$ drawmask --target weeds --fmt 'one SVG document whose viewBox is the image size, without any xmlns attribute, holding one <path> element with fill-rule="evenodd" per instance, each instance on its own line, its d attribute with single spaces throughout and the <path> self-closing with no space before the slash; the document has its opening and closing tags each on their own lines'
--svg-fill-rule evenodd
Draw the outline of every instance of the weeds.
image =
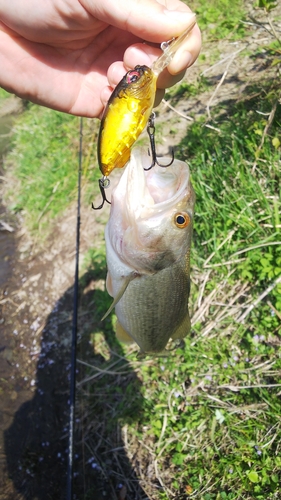
<svg viewBox="0 0 281 500">
<path fill-rule="evenodd" d="M 31 231 L 44 235 L 50 227 L 50 220 L 61 214 L 64 210 L 76 197 L 77 174 L 79 137 L 79 118 L 31 104 L 29 104 L 28 108 L 18 120 L 14 128 L 13 148 L 6 160 L 7 174 L 11 170 L 17 184 L 13 191 L 16 190 L 17 196 L 15 197 L 13 192 L 8 193 L 9 208 L 15 212 L 22 212 L 25 216 L 25 221 Z M 97 179 L 99 174 L 96 167 L 95 152 L 95 146 L 97 130 L 97 123 L 85 119 L 84 145 L 85 153 L 83 167 L 84 178 Z"/>
<path fill-rule="evenodd" d="M 242 37 L 245 33 L 245 28 L 241 21 L 245 15 L 244 4 L 241 0 L 235 2 L 235 4 L 229 0 L 221 0 L 214 2 L 204 0 L 196 1 L 191 5 L 192 9 L 197 15 L 199 24 L 204 37 L 206 33 L 209 41 L 213 39 L 223 39 L 228 38 L 232 40 L 236 40 Z M 189 5 L 190 7 L 190 3 L 186 2 Z"/>
<path fill-rule="evenodd" d="M 5 99 L 9 97 L 10 95 L 9 93 L 4 90 L 5 89 L 0 88 L 0 99 Z"/>
<path fill-rule="evenodd" d="M 141 365 L 135 362 L 135 350 L 124 348 L 127 359 L 141 381 L 137 422 L 121 410 L 113 417 L 116 424 L 115 431 L 123 429 L 119 445 L 124 446 L 138 476 L 142 488 L 149 499 L 252 500 L 278 499 L 280 495 L 281 467 L 280 452 L 280 402 L 281 380 L 280 322 L 281 318 L 280 187 L 280 129 L 281 113 L 277 79 L 250 84 L 239 100 L 233 99 L 214 109 L 211 122 L 205 116 L 192 122 L 177 148 L 177 156 L 189 162 L 197 198 L 192 257 L 192 289 L 190 302 L 192 313 L 192 335 L 186 339 L 185 349 L 168 358 L 145 360 Z M 208 90 L 208 85 L 181 84 L 175 93 L 170 92 L 170 97 L 179 101 L 191 95 L 197 95 Z M 121 403 L 129 408 L 133 400 L 134 387 L 128 380 L 128 397 Z M 96 381 L 95 391 L 111 381 L 105 373 L 101 382 Z M 120 476 L 124 479 L 124 471 L 120 465 L 116 467 Z M 107 370 L 108 360 L 101 365 Z M 272 52 L 269 64 L 276 55 Z"/>
</svg>

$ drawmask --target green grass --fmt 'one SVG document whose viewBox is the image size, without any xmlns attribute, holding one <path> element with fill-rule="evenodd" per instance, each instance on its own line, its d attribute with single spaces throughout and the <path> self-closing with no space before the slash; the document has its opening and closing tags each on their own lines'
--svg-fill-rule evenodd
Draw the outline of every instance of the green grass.
<svg viewBox="0 0 281 500">
<path fill-rule="evenodd" d="M 216 340 L 206 338 L 192 342 L 188 340 L 184 352 L 178 351 L 176 360 L 161 361 L 142 370 L 146 390 L 143 423 L 139 427 L 138 438 L 144 445 L 149 438 L 153 441 L 154 458 L 158 463 L 159 470 L 164 474 L 169 469 L 169 478 L 166 484 L 167 489 L 159 498 L 169 498 L 169 489 L 176 495 L 183 494 L 188 486 L 197 498 L 211 499 L 224 498 L 252 498 L 251 495 L 258 494 L 253 498 L 271 498 L 270 494 L 279 491 L 281 462 L 278 458 L 278 438 L 280 431 L 278 390 L 269 390 L 257 387 L 260 384 L 266 384 L 271 377 L 270 372 L 280 370 L 280 361 L 273 369 L 255 370 L 255 364 L 262 361 L 265 354 L 271 356 L 275 354 L 273 349 L 261 350 L 258 342 L 250 341 L 248 346 L 241 346 L 241 338 L 245 329 L 240 329 L 233 339 L 233 352 L 229 344 L 229 340 L 221 335 L 219 345 Z M 251 385 L 257 388 L 241 389 Z"/>
<path fill-rule="evenodd" d="M 0 98 L 1 100 L 10 97 L 10 94 L 2 88 L 0 86 Z"/>
<path fill-rule="evenodd" d="M 242 0 L 238 0 L 234 2 L 230 0 L 220 0 L 216 1 L 200 0 L 195 0 L 193 3 L 186 2 L 197 15 L 198 23 L 203 34 L 203 41 L 210 41 L 222 39 L 236 40 L 241 38 L 245 33 L 245 25 L 241 22 L 245 17 L 245 2 Z"/>
<path fill-rule="evenodd" d="M 189 83 L 184 80 L 180 82 L 174 86 L 168 89 L 165 93 L 165 100 L 170 101 L 172 105 L 176 105 L 178 101 L 188 99 L 193 96 L 197 96 L 213 87 L 213 85 L 208 79 L 203 76 L 200 76 L 197 81 L 193 83 Z"/>
<path fill-rule="evenodd" d="M 247 17 L 247 6 L 243 0 L 236 1 L 226 0 L 211 1 L 205 0 L 195 0 L 191 5 L 189 1 L 184 2 L 197 14 L 197 21 L 202 33 L 202 47 L 198 61 L 207 61 L 210 65 L 218 61 L 220 54 L 216 46 L 217 42 L 226 40 L 229 42 L 234 42 L 238 40 L 243 40 L 248 31 L 245 23 L 243 23 Z M 201 75 L 197 82 L 191 83 L 184 81 L 177 84 L 166 92 L 165 98 L 172 101 L 172 105 L 180 99 L 186 98 L 187 99 L 191 96 L 198 95 L 205 90 L 208 90 L 213 84 L 209 79 Z"/>
<path fill-rule="evenodd" d="M 280 275 L 281 269 L 281 259 L 280 246 L 274 244 L 280 240 L 280 147 L 275 148 L 273 142 L 280 134 L 281 111 L 279 105 L 270 132 L 265 139 L 263 147 L 259 152 L 261 134 L 267 124 L 263 115 L 259 115 L 253 110 L 257 109 L 268 114 L 272 108 L 274 98 L 277 99 L 277 95 L 267 98 L 270 94 L 263 90 L 257 99 L 250 99 L 247 104 L 243 103 L 233 107 L 231 115 L 226 121 L 224 116 L 219 117 L 216 124 L 220 132 L 209 129 L 197 123 L 190 128 L 188 135 L 182 142 L 180 150 L 184 159 L 189 159 L 193 175 L 195 190 L 197 194 L 197 218 L 195 230 L 196 255 L 197 263 L 203 263 L 212 254 L 211 265 L 221 264 L 222 260 L 226 262 L 239 259 L 244 259 L 235 263 L 234 279 L 257 281 L 256 287 L 257 291 L 264 286 L 266 282 Z M 225 266 L 225 272 L 227 274 L 229 266 Z M 213 222 L 206 225 L 207 219 Z M 249 247 L 258 247 L 246 251 Z M 275 300 L 278 296 L 274 290 Z M 253 167 L 256 159 L 257 165 Z M 222 243 L 227 240 L 227 244 Z"/>
<path fill-rule="evenodd" d="M 97 355 L 105 352 L 110 341 L 115 316 L 106 320 L 104 327 L 105 341 L 92 336 L 93 346 L 97 359 L 89 373 L 95 373 L 94 365 L 105 371 L 88 390 L 94 394 L 88 398 L 89 421 L 95 420 L 96 413 L 112 427 L 105 432 L 104 453 L 108 452 L 119 426 L 126 428 L 126 434 L 130 447 L 142 455 L 142 466 L 157 467 L 160 490 L 146 486 L 151 499 L 192 498 L 207 500 L 266 500 L 279 498 L 281 477 L 280 441 L 281 435 L 280 411 L 281 369 L 280 329 L 281 307 L 281 282 L 273 288 L 255 305 L 261 294 L 281 276 L 281 265 L 280 224 L 280 147 L 276 148 L 273 139 L 280 136 L 281 107 L 278 106 L 270 129 L 260 150 L 261 133 L 266 125 L 265 115 L 257 114 L 255 109 L 269 114 L 278 95 L 271 83 L 257 88 L 248 88 L 253 97 L 233 106 L 226 117 L 224 110 L 218 109 L 214 122 L 220 133 L 197 122 L 190 126 L 178 149 L 180 157 L 189 162 L 197 198 L 192 255 L 192 289 L 190 303 L 193 314 L 192 335 L 186 339 L 185 348 L 168 357 L 136 363 L 134 350 L 121 348 L 102 360 Z M 127 375 L 118 377 L 118 385 L 112 375 L 105 373 L 116 362 L 117 372 L 126 370 Z M 105 303 L 97 301 L 97 310 L 105 310 Z M 101 454 L 101 468 L 107 470 Z M 136 381 L 131 372 L 133 368 L 138 377 Z M 95 268 L 95 257 L 89 266 Z M 99 407 L 98 393 L 102 394 Z M 122 357 L 125 351 L 127 360 Z"/>
<path fill-rule="evenodd" d="M 22 212 L 25 216 L 26 224 L 34 234 L 40 232 L 43 236 L 50 227 L 51 220 L 62 213 L 77 196 L 77 182 L 79 139 L 79 118 L 34 105 L 30 103 L 26 110 L 17 121 L 14 130 L 13 147 L 6 159 L 6 169 L 11 172 L 17 182 L 15 189 L 8 194 L 9 208 L 15 212 Z M 95 160 L 97 125 L 96 121 L 84 119 L 84 136 L 83 140 L 84 146 L 83 172 L 85 178 L 97 179 L 99 175 Z"/>
</svg>

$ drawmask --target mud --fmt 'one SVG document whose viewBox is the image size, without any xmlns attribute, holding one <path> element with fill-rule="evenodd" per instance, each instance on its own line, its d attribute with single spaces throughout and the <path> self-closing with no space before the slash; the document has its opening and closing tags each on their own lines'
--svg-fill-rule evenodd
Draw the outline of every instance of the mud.
<svg viewBox="0 0 281 500">
<path fill-rule="evenodd" d="M 2 294 L 0 302 L 1 312 L 1 378 L 0 382 L 1 398 L 1 417 L 0 421 L 1 437 L 1 448 L 0 497 L 6 500 L 21 498 L 55 499 L 65 498 L 66 484 L 66 462 L 69 409 L 68 405 L 69 391 L 70 349 L 72 310 L 72 285 L 74 273 L 75 243 L 75 205 L 68 214 L 56 226 L 56 243 L 51 237 L 45 244 L 45 248 L 38 253 L 34 251 L 32 242 L 27 235 L 15 231 L 14 244 L 16 251 L 10 258 L 10 266 L 12 273 L 1 287 Z"/>
<path fill-rule="evenodd" d="M 35 244 L 33 239 L 23 227 L 20 218 L 12 219 L 6 207 L 2 221 L 13 226 L 14 232 L 4 232 L 13 237 L 13 251 L 8 254 L 9 270 L 2 274 L 0 305 L 1 318 L 0 409 L 0 500 L 62 500 L 66 498 L 66 480 L 68 445 L 70 356 L 73 304 L 73 285 L 75 265 L 76 227 L 76 204 L 74 203 L 53 226 L 50 236 L 42 245 Z M 87 362 L 97 361 L 101 363 L 103 359 L 99 354 L 95 355 L 90 343 L 90 335 L 103 329 L 100 323 L 101 312 L 97 313 L 95 304 L 99 300 L 108 300 L 104 285 L 106 270 L 104 264 L 96 270 L 80 274 L 78 319 L 79 323 L 78 356 Z M 81 439 L 80 415 L 78 406 L 76 420 L 77 434 L 75 438 L 74 489 L 74 498 L 83 498 L 86 490 L 94 491 L 95 499 L 113 500 L 117 494 L 120 477 L 107 478 L 93 459 L 93 451 L 89 450 Z M 103 229 L 109 214 L 109 206 L 99 213 L 92 211 L 90 204 L 83 204 L 81 211 L 81 235 L 80 260 L 82 269 L 85 252 L 92 247 L 98 248 L 103 239 Z M 121 466 L 126 468 L 126 476 L 135 478 L 124 450 Z M 102 394 L 98 404 L 107 409 L 120 402 L 109 400 L 104 406 Z M 116 430 L 114 444 L 122 448 L 124 442 Z M 77 368 L 77 377 L 81 380 L 84 371 L 81 363 Z M 139 488 L 136 477 L 134 486 L 139 490 L 138 499 L 146 498 Z M 108 339 L 108 344 L 122 355 L 122 350 Z M 129 369 L 130 378 L 136 379 L 135 374 Z M 115 460 L 120 461 L 121 450 Z M 112 418 L 107 412 L 105 419 Z M 122 382 L 119 376 L 117 385 Z M 85 469 L 91 473 L 85 475 Z M 114 331 L 109 334 L 114 338 Z M 114 425 L 119 426 L 117 420 Z"/>
</svg>

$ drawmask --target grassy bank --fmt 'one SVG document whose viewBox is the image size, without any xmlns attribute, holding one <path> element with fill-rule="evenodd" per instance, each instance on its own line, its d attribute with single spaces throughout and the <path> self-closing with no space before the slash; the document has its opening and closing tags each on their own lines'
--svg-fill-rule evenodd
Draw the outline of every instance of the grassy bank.
<svg viewBox="0 0 281 500">
<path fill-rule="evenodd" d="M 273 35 L 265 48 L 256 50 L 250 56 L 258 60 L 260 53 L 267 61 L 270 77 L 248 83 L 244 93 L 216 105 L 210 115 L 196 116 L 176 148 L 179 157 L 189 162 L 197 198 L 192 257 L 192 287 L 190 304 L 192 313 L 192 335 L 187 338 L 185 348 L 171 357 L 135 362 L 135 350 L 116 347 L 110 337 L 115 318 L 108 319 L 99 331 L 104 337 L 91 337 L 96 356 L 83 382 L 80 395 L 84 405 L 87 400 L 87 415 L 79 414 L 86 430 L 90 424 L 91 429 L 86 438 L 89 455 L 96 465 L 96 470 L 89 472 L 86 490 L 90 498 L 94 493 L 90 477 L 96 485 L 99 477 L 111 478 L 112 468 L 125 489 L 138 498 L 162 499 L 239 500 L 259 500 L 278 499 L 281 494 L 280 426 L 281 355 L 280 344 L 281 297 L 280 194 L 280 132 L 281 112 L 279 86 L 280 58 Z M 222 2 L 216 7 L 199 2 L 198 9 L 206 14 L 205 26 L 214 25 L 206 35 L 213 43 L 222 36 L 234 40 L 247 31 L 247 15 L 241 2 L 237 18 L 226 16 L 231 2 Z M 168 93 L 169 102 L 174 106 L 209 91 L 209 98 L 214 93 L 218 81 L 202 77 L 194 83 L 184 82 Z M 128 477 L 126 458 L 113 451 L 119 445 L 124 446 L 142 487 L 141 493 Z M 104 308 L 102 293 L 96 307 Z M 93 259 L 91 268 L 101 269 Z M 229 19 L 227 34 L 223 29 L 227 24 Z M 203 48 L 202 61 L 206 61 Z"/>
<path fill-rule="evenodd" d="M 189 161 L 197 197 L 192 264 L 192 289 L 190 301 L 193 327 L 184 349 L 168 357 L 135 363 L 135 351 L 125 350 L 126 362 L 108 351 L 110 332 L 115 319 L 100 328 L 105 334 L 105 341 L 92 340 L 97 356 L 94 367 L 87 372 L 96 381 L 86 383 L 88 411 L 85 427 L 91 422 L 90 444 L 99 438 L 100 422 L 111 422 L 111 428 L 105 431 L 100 454 L 95 454 L 95 459 L 106 475 L 110 471 L 102 455 L 114 447 L 117 429 L 122 429 L 128 453 L 142 480 L 143 489 L 151 499 L 196 498 L 205 500 L 234 499 L 260 500 L 277 499 L 281 493 L 280 426 L 281 354 L 280 346 L 281 294 L 280 197 L 280 148 L 274 146 L 280 132 L 280 105 L 276 111 L 270 130 L 260 151 L 261 136 L 277 96 L 278 89 L 264 89 L 246 102 L 233 106 L 230 119 L 216 115 L 216 127 L 219 131 L 203 127 L 201 123 L 194 123 L 181 143 L 181 157 Z M 128 359 L 136 377 L 128 372 Z M 266 115 L 257 115 L 253 109 L 261 110 Z M 147 479 L 153 469 L 153 481 Z M 101 354 L 105 358 L 102 363 L 98 358 Z M 104 301 L 96 309 L 105 307 Z M 114 375 L 109 374 L 114 364 Z"/>
<path fill-rule="evenodd" d="M 79 118 L 38 106 L 27 102 L 25 110 L 17 120 L 11 145 L 11 150 L 7 156 L 5 163 L 7 174 L 12 177 L 12 188 L 7 193 L 6 200 L 11 210 L 24 216 L 25 223 L 31 232 L 45 238 L 52 226 L 52 221 L 66 209 L 77 197 L 77 180 L 79 145 L 79 130 L 80 122 Z M 99 177 L 96 159 L 96 144 L 98 128 L 98 121 L 84 119 L 83 146 L 83 176 L 84 182 L 90 179 L 95 193 L 96 181 Z"/>
</svg>

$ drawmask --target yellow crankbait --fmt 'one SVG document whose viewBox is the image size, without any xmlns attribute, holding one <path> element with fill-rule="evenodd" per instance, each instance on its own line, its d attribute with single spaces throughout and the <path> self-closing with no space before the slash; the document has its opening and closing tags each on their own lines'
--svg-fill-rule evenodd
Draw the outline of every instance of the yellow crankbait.
<svg viewBox="0 0 281 500">
<path fill-rule="evenodd" d="M 133 70 L 128 71 L 116 87 L 111 96 L 105 109 L 101 122 L 98 143 L 98 160 L 100 169 L 104 177 L 108 176 L 114 168 L 120 168 L 124 167 L 130 157 L 131 148 L 138 137 L 145 127 L 150 116 L 155 99 L 157 78 L 164 68 L 168 66 L 179 47 L 187 35 L 193 28 L 196 22 L 195 13 L 187 29 L 177 38 L 162 43 L 161 47 L 163 54 L 153 63 L 151 68 L 144 66 L 136 66 Z"/>
<path fill-rule="evenodd" d="M 155 97 L 157 76 L 148 66 L 136 66 L 134 70 L 128 71 L 116 87 L 109 100 L 101 122 L 98 144 L 98 158 L 100 169 L 104 176 L 108 176 L 114 168 L 122 168 L 126 164 L 130 157 L 131 148 L 134 143 L 146 125 L 151 113 Z"/>
</svg>

